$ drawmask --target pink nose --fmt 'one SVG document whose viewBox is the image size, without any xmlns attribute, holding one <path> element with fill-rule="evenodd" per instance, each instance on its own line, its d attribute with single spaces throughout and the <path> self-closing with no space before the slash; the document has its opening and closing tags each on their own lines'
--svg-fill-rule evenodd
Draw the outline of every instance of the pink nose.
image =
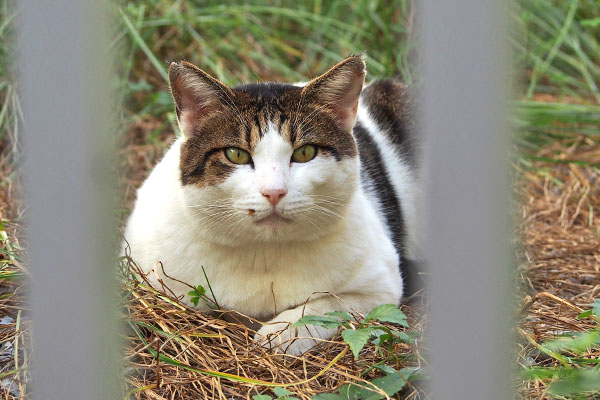
<svg viewBox="0 0 600 400">
<path fill-rule="evenodd" d="M 262 188 L 261 193 L 273 206 L 276 206 L 282 198 L 286 195 L 287 191 L 284 189 L 263 189 Z"/>
</svg>

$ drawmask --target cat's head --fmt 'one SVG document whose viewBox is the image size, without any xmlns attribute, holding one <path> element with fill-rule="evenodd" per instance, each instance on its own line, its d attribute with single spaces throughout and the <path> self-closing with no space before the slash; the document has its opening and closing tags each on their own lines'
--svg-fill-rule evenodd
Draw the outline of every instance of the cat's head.
<svg viewBox="0 0 600 400">
<path fill-rule="evenodd" d="M 335 65 L 327 72 L 303 86 L 275 83 L 259 83 L 230 88 L 190 63 L 172 63 L 168 71 L 180 129 L 185 139 L 181 146 L 180 175 L 185 203 L 205 234 L 222 243 L 279 242 L 309 240 L 319 237 L 332 229 L 343 216 L 358 184 L 359 168 L 356 144 L 352 132 L 366 71 L 363 56 L 352 56 Z"/>
</svg>

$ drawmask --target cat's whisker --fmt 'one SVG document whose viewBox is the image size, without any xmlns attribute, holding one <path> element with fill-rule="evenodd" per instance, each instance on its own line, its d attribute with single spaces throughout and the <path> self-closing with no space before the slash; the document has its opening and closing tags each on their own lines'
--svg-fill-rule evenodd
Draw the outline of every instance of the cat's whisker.
<svg viewBox="0 0 600 400">
<path fill-rule="evenodd" d="M 304 196 L 312 198 L 321 198 L 334 199 L 341 200 L 341 198 L 337 196 L 331 196 L 319 194 L 304 194 Z"/>
<path fill-rule="evenodd" d="M 183 207 L 195 209 L 201 208 L 204 209 L 216 209 L 227 208 L 231 208 L 230 206 L 226 205 L 216 205 L 206 204 L 204 205 L 186 205 Z"/>
<path fill-rule="evenodd" d="M 320 212 L 324 214 L 331 215 L 339 218 L 343 218 L 344 217 L 340 214 L 336 212 L 325 207 L 321 206 L 315 204 L 310 208 L 311 210 Z"/>
<path fill-rule="evenodd" d="M 207 224 L 203 225 L 205 229 L 209 230 L 217 226 L 222 224 L 227 226 L 229 222 L 232 218 L 239 217 L 238 215 L 234 214 L 228 214 L 226 215 L 218 217 L 220 218 L 213 219 Z M 227 230 L 232 226 L 230 224 Z M 243 218 L 238 218 L 239 221 Z"/>
<path fill-rule="evenodd" d="M 299 218 L 301 221 L 305 221 L 311 224 L 315 229 L 319 230 L 319 228 L 308 216 L 301 214 L 299 217 Z"/>
<path fill-rule="evenodd" d="M 314 202 L 316 204 L 324 204 L 334 206 L 340 206 L 344 204 L 344 202 L 340 201 L 329 200 L 323 199 L 319 199 Z"/>
</svg>

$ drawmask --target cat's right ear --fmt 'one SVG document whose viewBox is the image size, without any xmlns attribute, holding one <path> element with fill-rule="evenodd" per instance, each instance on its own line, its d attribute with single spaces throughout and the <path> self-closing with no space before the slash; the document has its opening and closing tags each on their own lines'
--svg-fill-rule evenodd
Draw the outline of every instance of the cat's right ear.
<svg viewBox="0 0 600 400">
<path fill-rule="evenodd" d="M 180 62 L 172 62 L 169 67 L 169 80 L 171 93 L 175 103 L 176 110 L 179 127 L 181 131 L 185 136 L 189 137 L 210 117 L 224 111 L 226 107 L 222 99 L 231 99 L 234 95 L 230 88 L 191 63 L 182 61 Z"/>
</svg>

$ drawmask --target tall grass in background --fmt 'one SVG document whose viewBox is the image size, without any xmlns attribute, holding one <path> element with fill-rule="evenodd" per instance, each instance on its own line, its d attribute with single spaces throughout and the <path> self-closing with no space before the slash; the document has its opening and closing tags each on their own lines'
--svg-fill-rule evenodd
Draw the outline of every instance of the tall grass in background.
<svg viewBox="0 0 600 400">
<path fill-rule="evenodd" d="M 177 1 L 152 0 L 147 2 L 121 3 L 117 15 L 118 32 L 114 41 L 124 48 L 118 63 L 121 68 L 121 87 L 129 117 L 150 114 L 157 116 L 167 113 L 173 121 L 171 100 L 165 82 L 168 62 L 185 59 L 199 66 L 226 83 L 232 85 L 249 82 L 275 80 L 302 81 L 321 73 L 349 54 L 368 51 L 369 77 L 396 76 L 411 84 L 415 78 L 414 8 L 411 1 L 404 0 L 368 1 L 273 1 L 231 2 L 225 6 L 221 1 L 210 0 L 196 3 Z"/>
<path fill-rule="evenodd" d="M 520 155 L 519 160 L 522 167 L 531 167 L 530 160 L 540 160 L 534 153 L 558 139 L 576 139 L 577 135 L 584 135 L 596 142 L 600 141 L 600 3 L 596 0 L 521 0 L 516 3 L 512 14 L 515 28 L 512 33 L 511 40 L 520 92 L 515 104 L 514 125 L 516 132 L 515 142 Z M 574 163 L 586 165 L 587 161 L 543 157 L 542 160 L 551 163 Z"/>
<path fill-rule="evenodd" d="M 115 78 L 123 132 L 132 121 L 150 115 L 165 122 L 164 129 L 173 129 L 174 117 L 166 83 L 166 72 L 169 61 L 185 59 L 198 65 L 228 84 L 269 80 L 301 81 L 320 73 L 348 54 L 367 50 L 369 78 L 396 76 L 411 84 L 419 83 L 418 53 L 413 0 L 365 0 L 350 2 L 338 0 L 293 1 L 283 0 L 223 3 L 215 0 L 197 1 L 150 0 L 134 2 L 118 1 L 111 6 L 115 24 L 113 44 L 118 74 Z M 516 73 L 514 77 L 520 87 L 514 120 L 518 133 L 517 143 L 532 152 L 566 132 L 583 134 L 597 137 L 600 133 L 600 2 L 596 0 L 516 0 L 511 8 L 514 28 L 511 37 Z M 0 7 L 0 138 L 11 144 L 9 151 L 16 152 L 19 133 L 18 121 L 22 118 L 13 64 L 16 56 L 14 29 L 15 3 L 2 0 Z"/>
<path fill-rule="evenodd" d="M 16 14 L 14 5 L 10 2 L 6 0 L 2 0 L 0 4 L 0 152 L 2 156 L 14 161 L 18 153 L 18 147 L 20 132 L 19 127 L 19 123 L 22 119 L 22 113 L 20 103 L 18 86 L 16 82 L 16 78 L 14 61 L 17 55 L 15 24 L 15 18 Z"/>
<path fill-rule="evenodd" d="M 122 3 L 118 6 L 117 19 L 118 31 L 114 42 L 123 48 L 119 60 L 125 126 L 133 120 L 147 114 L 157 117 L 164 122 L 163 128 L 174 129 L 174 117 L 166 83 L 166 70 L 169 61 L 185 59 L 198 65 L 230 85 L 245 82 L 272 80 L 301 81 L 321 73 L 334 63 L 349 54 L 367 50 L 369 78 L 396 76 L 411 84 L 419 83 L 418 53 L 413 2 L 408 0 L 316 1 L 269 1 L 239 2 L 225 6 L 218 1 L 204 1 L 197 5 L 181 1 L 152 0 L 147 2 Z M 518 89 L 512 125 L 516 128 L 517 158 L 523 167 L 531 166 L 530 160 L 538 159 L 535 153 L 555 139 L 574 134 L 584 134 L 596 139 L 600 136 L 600 17 L 600 3 L 596 0 L 522 0 L 515 2 L 511 12 L 514 28 L 511 39 L 516 72 L 514 76 Z M 545 161 L 568 162 L 549 157 Z"/>
</svg>

